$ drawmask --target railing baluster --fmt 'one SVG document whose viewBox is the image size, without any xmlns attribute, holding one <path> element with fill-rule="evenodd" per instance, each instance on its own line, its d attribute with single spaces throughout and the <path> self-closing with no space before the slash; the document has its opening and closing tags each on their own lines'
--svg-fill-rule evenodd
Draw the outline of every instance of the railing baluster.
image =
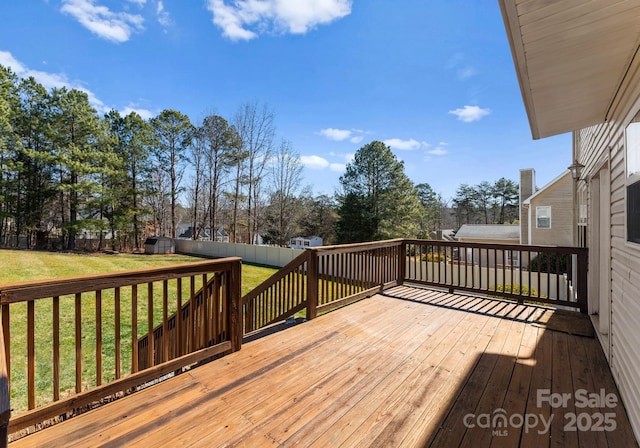
<svg viewBox="0 0 640 448">
<path fill-rule="evenodd" d="M 121 309 L 121 303 L 120 288 L 116 287 L 114 290 L 114 324 L 115 364 L 114 368 L 115 372 L 115 378 L 118 379 L 121 377 Z"/>
<path fill-rule="evenodd" d="M 194 351 L 198 349 L 198 344 L 196 340 L 197 334 L 197 319 L 196 314 L 197 310 L 195 294 L 195 276 L 191 275 L 190 278 L 190 317 L 190 351 Z"/>
<path fill-rule="evenodd" d="M 131 288 L 131 316 L 132 338 L 131 373 L 137 373 L 139 368 L 138 365 L 138 333 L 137 328 L 138 322 L 137 307 L 138 309 L 137 292 L 137 284 L 133 284 Z"/>
<path fill-rule="evenodd" d="M 164 279 L 162 286 L 163 287 L 162 294 L 162 338 L 160 339 L 162 346 L 162 362 L 165 362 L 169 360 L 169 339 L 168 316 L 168 280 Z"/>
<path fill-rule="evenodd" d="M 60 398 L 60 301 L 59 296 L 53 296 L 53 306 L 52 310 L 53 314 L 53 378 L 53 400 L 57 402 Z"/>
<path fill-rule="evenodd" d="M 154 357 L 155 351 L 154 319 L 154 289 L 153 282 L 148 282 L 147 287 L 147 335 L 148 333 L 147 341 L 148 345 L 147 346 L 148 353 L 147 354 L 147 368 L 151 368 L 155 365 L 155 361 Z"/>
<path fill-rule="evenodd" d="M 184 315 L 183 315 L 182 292 L 182 278 L 178 277 L 176 282 L 177 292 L 177 302 L 176 321 L 176 325 L 175 329 L 176 333 L 177 349 L 176 356 L 178 357 L 182 356 L 185 352 L 185 342 L 183 324 Z"/>
<path fill-rule="evenodd" d="M 36 401 L 35 392 L 35 300 L 31 300 L 27 302 L 27 345 L 28 377 L 27 381 L 28 393 L 28 409 L 34 409 Z"/>
<path fill-rule="evenodd" d="M 81 293 L 75 293 L 75 361 L 76 365 L 75 384 L 75 389 L 76 393 L 80 393 L 82 389 L 82 323 L 81 300 Z"/>
<path fill-rule="evenodd" d="M 96 359 L 96 385 L 102 385 L 102 291 L 97 289 L 95 297 L 96 339 L 95 355 Z"/>
<path fill-rule="evenodd" d="M 11 345 L 10 328 L 11 330 L 10 321 L 10 308 L 9 304 L 3 304 L 1 308 L 2 316 L 2 322 L 3 338 L 5 354 L 7 374 L 7 387 L 10 388 L 11 381 Z"/>
</svg>

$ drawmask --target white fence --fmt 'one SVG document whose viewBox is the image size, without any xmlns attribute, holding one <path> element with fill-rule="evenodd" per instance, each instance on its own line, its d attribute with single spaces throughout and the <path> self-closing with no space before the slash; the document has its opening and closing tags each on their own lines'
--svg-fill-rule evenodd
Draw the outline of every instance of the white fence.
<svg viewBox="0 0 640 448">
<path fill-rule="evenodd" d="M 471 288 L 489 291 L 499 289 L 506 285 L 533 288 L 532 295 L 539 295 L 549 299 L 575 301 L 573 290 L 565 274 L 552 274 L 532 272 L 516 268 L 512 269 L 493 268 L 481 267 L 477 265 L 461 265 L 445 263 L 422 262 L 416 263 L 412 261 L 407 263 L 406 270 L 406 280 L 414 279 L 432 282 L 443 282 L 448 285 Z"/>
<path fill-rule="evenodd" d="M 175 248 L 176 252 L 216 258 L 229 257 L 234 256 L 241 257 L 244 262 L 279 267 L 284 266 L 303 252 L 303 250 L 278 247 L 228 243 L 205 241 L 198 241 L 182 239 L 175 239 Z"/>
</svg>

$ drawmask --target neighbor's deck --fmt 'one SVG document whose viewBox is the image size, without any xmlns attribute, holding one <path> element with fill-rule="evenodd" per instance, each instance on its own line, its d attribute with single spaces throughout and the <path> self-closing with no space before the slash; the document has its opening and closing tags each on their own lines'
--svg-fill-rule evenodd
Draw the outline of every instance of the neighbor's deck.
<svg viewBox="0 0 640 448">
<path fill-rule="evenodd" d="M 540 308 L 402 286 L 398 287 L 298 326 L 242 345 L 242 350 L 140 392 L 12 443 L 15 448 L 23 446 L 246 446 L 393 446 L 475 447 L 504 446 L 595 446 L 628 447 L 636 444 L 623 407 L 599 409 L 575 409 L 570 399 L 567 408 L 536 407 L 537 390 L 542 389 L 573 394 L 577 389 L 618 394 L 597 339 L 550 329 L 554 327 L 589 333 L 588 323 L 579 314 L 554 313 Z M 550 433 L 538 434 L 541 424 L 527 432 L 511 426 L 492 436 L 491 429 L 464 427 L 466 414 L 490 414 L 492 419 L 501 407 L 506 416 L 533 414 L 553 417 Z M 615 413 L 615 431 L 564 431 L 566 412 Z M 467 422 L 478 422 L 469 416 Z"/>
</svg>

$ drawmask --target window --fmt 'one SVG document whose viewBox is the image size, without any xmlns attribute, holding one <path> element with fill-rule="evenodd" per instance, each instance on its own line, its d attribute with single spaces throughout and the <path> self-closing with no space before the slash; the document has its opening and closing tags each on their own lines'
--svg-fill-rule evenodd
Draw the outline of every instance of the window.
<svg viewBox="0 0 640 448">
<path fill-rule="evenodd" d="M 536 206 L 536 228 L 541 229 L 551 229 L 551 206 Z"/>
<path fill-rule="evenodd" d="M 627 127 L 625 131 L 626 161 L 626 167 L 627 233 L 627 241 L 640 244 L 640 113 L 638 113 Z"/>
<path fill-rule="evenodd" d="M 507 266 L 519 267 L 520 265 L 520 252 L 518 251 L 512 251 L 508 250 L 510 251 L 506 251 L 506 262 Z"/>
</svg>

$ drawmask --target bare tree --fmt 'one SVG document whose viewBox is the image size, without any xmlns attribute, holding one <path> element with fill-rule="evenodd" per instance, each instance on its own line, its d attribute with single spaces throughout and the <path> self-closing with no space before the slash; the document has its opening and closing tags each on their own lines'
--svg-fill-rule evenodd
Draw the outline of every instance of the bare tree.
<svg viewBox="0 0 640 448">
<path fill-rule="evenodd" d="M 184 169 L 184 153 L 191 143 L 193 135 L 193 126 L 187 116 L 175 110 L 164 110 L 156 117 L 151 120 L 151 123 L 156 135 L 157 151 L 157 156 L 163 166 L 168 170 L 170 182 L 171 222 L 171 227 L 170 236 L 176 238 L 176 212 L 178 196 L 181 191 L 180 186 Z"/>
<path fill-rule="evenodd" d="M 261 109 L 256 102 L 243 104 L 235 115 L 234 122 L 242 149 L 246 154 L 245 163 L 246 167 L 247 203 L 247 242 L 251 244 L 258 230 L 260 203 L 262 191 L 262 183 L 265 173 L 265 168 L 271 155 L 273 140 L 275 132 L 274 115 L 268 106 L 264 104 Z"/>
<path fill-rule="evenodd" d="M 298 228 L 299 215 L 301 210 L 301 198 L 297 195 L 302 179 L 302 171 L 303 167 L 300 161 L 299 154 L 295 152 L 289 141 L 282 140 L 277 152 L 272 159 L 269 168 L 271 185 L 270 194 L 270 202 L 266 212 L 267 234 L 270 241 L 280 246 L 286 245 Z"/>
<path fill-rule="evenodd" d="M 191 238 L 195 240 L 199 238 L 201 232 L 205 226 L 206 215 L 207 209 L 203 210 L 204 206 L 203 194 L 201 190 L 204 188 L 205 180 L 207 155 L 206 152 L 207 143 L 205 134 L 201 127 L 195 132 L 190 151 L 190 162 L 194 170 L 190 192 L 191 208 L 191 221 L 192 227 Z"/>
</svg>

